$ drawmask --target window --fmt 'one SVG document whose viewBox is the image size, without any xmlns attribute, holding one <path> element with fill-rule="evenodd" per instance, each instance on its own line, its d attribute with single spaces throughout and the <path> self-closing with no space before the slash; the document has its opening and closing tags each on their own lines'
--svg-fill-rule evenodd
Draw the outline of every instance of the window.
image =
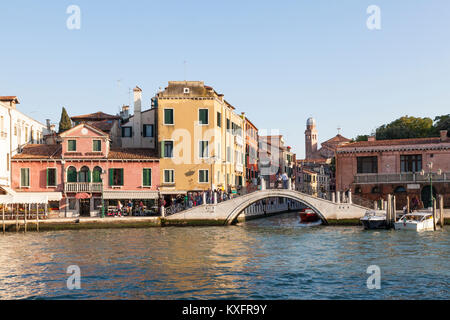
<svg viewBox="0 0 450 320">
<path fill-rule="evenodd" d="M 227 162 L 231 162 L 231 147 L 227 147 L 226 152 L 226 160 Z"/>
<path fill-rule="evenodd" d="M 401 172 L 418 172 L 422 170 L 422 155 L 401 155 Z"/>
<path fill-rule="evenodd" d="M 76 151 L 76 140 L 68 140 L 68 150 L 69 152 L 74 151 Z"/>
<path fill-rule="evenodd" d="M 101 140 L 93 140 L 93 151 L 101 151 Z"/>
<path fill-rule="evenodd" d="M 47 168 L 47 186 L 54 187 L 57 185 L 56 176 L 56 168 Z"/>
<path fill-rule="evenodd" d="M 76 209 L 76 205 L 77 199 L 75 198 L 70 198 L 69 201 L 69 210 L 74 210 Z"/>
<path fill-rule="evenodd" d="M 369 173 L 376 173 L 378 172 L 377 163 L 377 157 L 375 156 L 371 156 L 367 157 L 357 157 L 357 172 L 358 174 Z"/>
<path fill-rule="evenodd" d="M 162 141 L 161 144 L 161 154 L 162 154 L 164 158 L 172 158 L 173 156 L 173 141 Z"/>
<path fill-rule="evenodd" d="M 93 179 L 92 179 L 94 183 L 101 183 L 102 181 L 102 177 L 101 177 L 103 169 L 101 168 L 97 166 L 98 167 L 95 167 L 92 173 L 92 175 Z"/>
<path fill-rule="evenodd" d="M 72 166 L 68 168 L 67 173 L 67 182 L 69 183 L 73 183 L 77 182 L 77 172 L 75 167 Z"/>
<path fill-rule="evenodd" d="M 217 143 L 217 148 L 216 155 L 217 153 L 217 157 L 220 161 L 222 159 L 221 150 L 221 143 L 219 143 L 221 142 Z"/>
<path fill-rule="evenodd" d="M 221 113 L 219 112 L 217 112 L 217 126 L 220 127 L 222 126 L 222 122 Z"/>
<path fill-rule="evenodd" d="M 9 153 L 7 153 L 6 162 L 7 160 L 6 166 L 8 172 L 10 170 L 10 166 Z"/>
<path fill-rule="evenodd" d="M 208 109 L 199 109 L 199 124 L 201 125 L 205 125 L 209 124 L 208 111 Z"/>
<path fill-rule="evenodd" d="M 374 193 L 379 193 L 380 191 L 379 187 L 377 186 L 376 186 L 372 188 L 371 193 L 376 194 Z"/>
<path fill-rule="evenodd" d="M 226 129 L 229 130 L 230 130 L 230 119 L 227 119 L 226 123 L 227 123 Z"/>
<path fill-rule="evenodd" d="M 199 170 L 199 183 L 208 183 L 209 181 L 209 170 Z"/>
<path fill-rule="evenodd" d="M 80 171 L 79 174 L 78 182 L 82 182 L 89 183 L 90 181 L 90 171 L 88 167 L 84 166 L 83 166 Z"/>
<path fill-rule="evenodd" d="M 143 171 L 143 186 L 151 186 L 151 169 L 147 168 L 144 168 Z"/>
<path fill-rule="evenodd" d="M 151 124 L 144 124 L 143 127 L 143 136 L 146 137 L 154 137 L 154 130 L 153 132 L 154 126 Z"/>
<path fill-rule="evenodd" d="M 165 169 L 164 172 L 164 183 L 174 183 L 174 170 L 172 169 Z"/>
<path fill-rule="evenodd" d="M 406 193 L 406 189 L 402 186 L 399 186 L 395 188 L 394 193 Z"/>
<path fill-rule="evenodd" d="M 29 168 L 21 168 L 21 187 L 29 187 L 30 185 Z"/>
<path fill-rule="evenodd" d="M 132 128 L 130 127 L 122 127 L 122 137 L 132 137 Z"/>
<path fill-rule="evenodd" d="M 209 149 L 208 151 L 209 143 L 208 141 L 199 141 L 199 158 L 208 158 L 209 154 Z"/>
<path fill-rule="evenodd" d="M 164 109 L 164 124 L 167 125 L 173 125 L 174 123 L 174 110 L 172 109 Z"/>
<path fill-rule="evenodd" d="M 109 169 L 109 182 L 110 186 L 123 186 L 124 182 L 123 175 L 123 169 L 121 168 L 117 169 Z"/>
</svg>

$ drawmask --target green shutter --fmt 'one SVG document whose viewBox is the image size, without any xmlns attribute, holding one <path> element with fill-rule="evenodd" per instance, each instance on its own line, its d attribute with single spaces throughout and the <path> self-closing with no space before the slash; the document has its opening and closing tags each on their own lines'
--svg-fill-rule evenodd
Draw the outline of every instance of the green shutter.
<svg viewBox="0 0 450 320">
<path fill-rule="evenodd" d="M 112 186 L 113 186 L 114 181 L 113 180 L 113 169 L 109 169 L 109 185 Z"/>
<path fill-rule="evenodd" d="M 45 185 L 49 186 L 49 170 L 47 167 L 46 172 L 46 178 L 47 184 Z"/>
<path fill-rule="evenodd" d="M 123 173 L 124 169 L 120 169 L 120 185 L 123 186 L 124 184 L 124 177 Z"/>
<path fill-rule="evenodd" d="M 161 142 L 161 151 L 160 158 L 164 158 L 164 143 L 166 142 L 162 141 Z"/>
<path fill-rule="evenodd" d="M 88 177 L 87 175 L 87 182 L 90 183 L 91 181 L 91 173 L 89 169 L 87 172 Z"/>
<path fill-rule="evenodd" d="M 143 169 L 142 173 L 143 175 L 143 186 L 147 186 L 148 184 L 147 169 Z"/>
</svg>

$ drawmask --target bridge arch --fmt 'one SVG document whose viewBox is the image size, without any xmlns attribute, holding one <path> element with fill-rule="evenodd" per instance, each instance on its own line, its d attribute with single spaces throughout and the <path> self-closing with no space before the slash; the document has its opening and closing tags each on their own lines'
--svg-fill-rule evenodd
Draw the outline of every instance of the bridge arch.
<svg viewBox="0 0 450 320">
<path fill-rule="evenodd" d="M 275 190 L 270 190 L 271 192 L 257 192 L 250 194 L 246 197 L 242 197 L 242 201 L 235 206 L 228 216 L 225 223 L 229 225 L 235 222 L 238 217 L 243 213 L 246 208 L 257 202 L 265 199 L 276 198 L 284 198 L 293 200 L 301 203 L 305 205 L 309 208 L 313 210 L 320 218 L 324 224 L 327 224 L 327 220 L 325 216 L 312 202 L 307 200 L 305 196 L 301 193 L 295 191 L 289 190 L 276 190 L 276 192 L 273 192 Z M 322 199 L 321 199 L 323 201 L 327 201 Z"/>
</svg>

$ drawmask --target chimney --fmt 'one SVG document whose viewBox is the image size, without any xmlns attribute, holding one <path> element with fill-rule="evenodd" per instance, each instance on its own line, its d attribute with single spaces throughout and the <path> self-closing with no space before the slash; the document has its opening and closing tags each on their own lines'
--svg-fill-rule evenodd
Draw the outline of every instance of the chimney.
<svg viewBox="0 0 450 320">
<path fill-rule="evenodd" d="M 140 89 L 137 85 L 136 88 L 132 91 L 134 91 L 134 115 L 141 113 L 142 97 L 142 89 Z"/>
<path fill-rule="evenodd" d="M 440 141 L 443 142 L 447 142 L 448 140 L 448 131 L 446 130 L 441 130 L 440 133 Z"/>
<path fill-rule="evenodd" d="M 369 136 L 368 139 L 368 141 L 376 141 L 376 137 L 374 136 Z"/>
<path fill-rule="evenodd" d="M 120 113 L 121 118 L 124 119 L 128 119 L 129 117 L 129 106 L 125 105 L 122 106 L 122 111 Z"/>
<path fill-rule="evenodd" d="M 46 119 L 46 126 L 48 131 L 50 132 L 51 130 L 51 126 L 50 119 Z"/>
</svg>

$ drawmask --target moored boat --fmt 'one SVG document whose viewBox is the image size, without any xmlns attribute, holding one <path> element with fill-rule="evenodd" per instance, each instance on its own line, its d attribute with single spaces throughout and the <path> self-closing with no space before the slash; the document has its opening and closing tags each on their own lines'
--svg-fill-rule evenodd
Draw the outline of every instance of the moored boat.
<svg viewBox="0 0 450 320">
<path fill-rule="evenodd" d="M 312 209 L 308 208 L 307 208 L 300 212 L 300 214 L 301 222 L 303 223 L 316 222 L 321 219 L 319 217 Z"/>
<path fill-rule="evenodd" d="M 381 210 L 367 210 L 365 214 L 360 220 L 364 227 L 364 229 L 386 229 L 388 225 L 386 219 L 386 212 Z"/>
<path fill-rule="evenodd" d="M 422 231 L 434 231 L 434 223 L 432 214 L 428 212 L 412 212 L 414 213 L 405 214 L 394 224 L 395 230 L 401 230 Z"/>
</svg>

